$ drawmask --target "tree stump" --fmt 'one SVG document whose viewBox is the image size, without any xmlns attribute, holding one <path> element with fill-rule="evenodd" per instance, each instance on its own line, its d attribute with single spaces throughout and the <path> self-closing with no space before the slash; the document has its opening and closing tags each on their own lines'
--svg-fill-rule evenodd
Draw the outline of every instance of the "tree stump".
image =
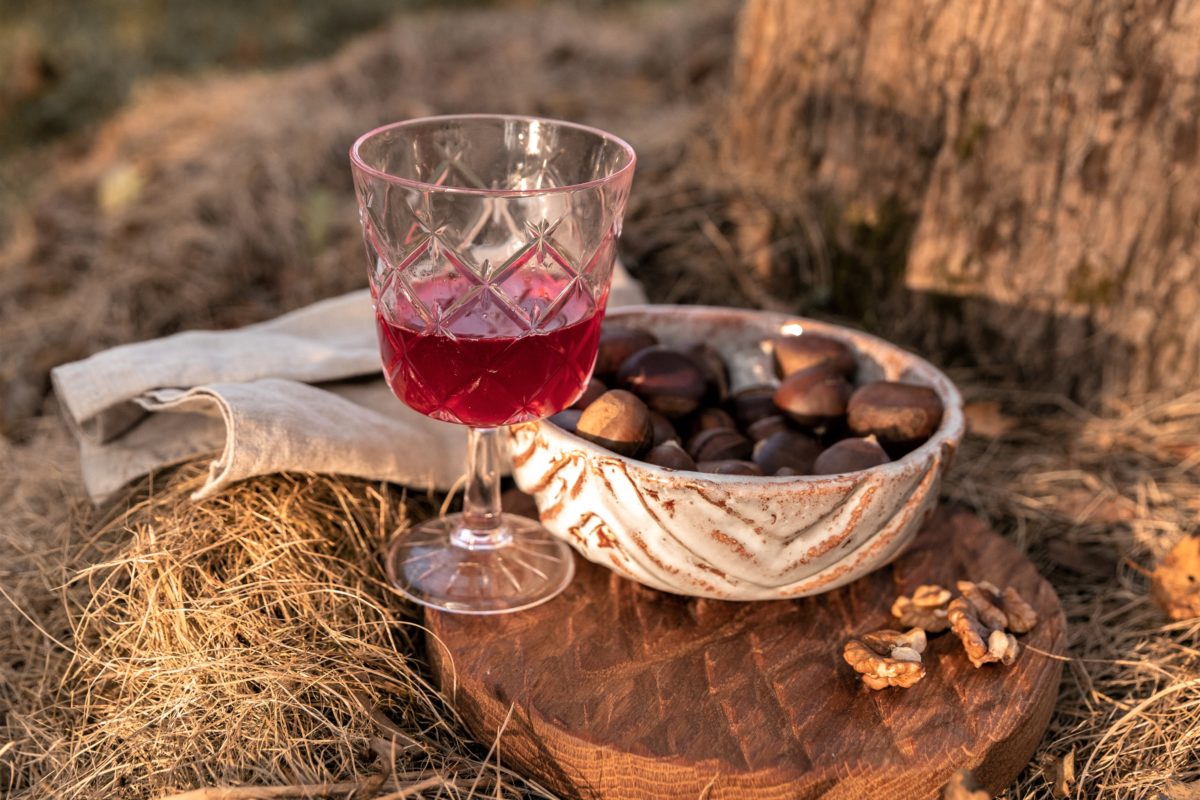
<svg viewBox="0 0 1200 800">
<path fill-rule="evenodd" d="M 932 798 L 959 768 L 969 768 L 988 789 L 999 791 L 1016 777 L 1040 741 L 1056 700 L 1062 662 L 1053 657 L 1065 648 L 1065 624 L 1055 591 L 1011 545 L 967 512 L 938 512 L 923 529 L 908 552 L 888 567 L 839 590 L 802 600 L 742 603 L 690 599 L 647 590 L 579 558 L 577 578 L 562 596 L 529 611 L 492 618 L 427 612 L 428 648 L 438 682 L 482 742 L 493 742 L 500 733 L 499 758 L 566 797 L 591 798 L 865 798 Z M 932 636 L 925 657 L 927 676 L 911 689 L 866 690 L 840 656 L 848 637 L 895 625 L 889 610 L 895 597 L 928 582 L 947 586 L 968 577 L 1016 587 L 1040 613 L 1039 625 L 1021 640 L 1025 649 L 1013 666 L 973 668 L 953 632 Z"/>
<path fill-rule="evenodd" d="M 829 309 L 949 358 L 963 353 L 976 363 L 1007 368 L 1031 385 L 1090 400 L 1100 394 L 1200 385 L 1200 67 L 1200 2 L 1140 3 L 1128 0 L 1046 4 L 1029 0 L 950 0 L 946 2 L 847 0 L 747 0 L 739 31 L 726 157 L 735 178 L 773 212 L 769 237 L 756 230 L 734 240 L 779 240 L 796 231 L 798 215 L 823 231 L 833 262 L 800 277 L 805 285 L 828 281 Z M 749 216 L 731 213 L 735 226 Z"/>
</svg>

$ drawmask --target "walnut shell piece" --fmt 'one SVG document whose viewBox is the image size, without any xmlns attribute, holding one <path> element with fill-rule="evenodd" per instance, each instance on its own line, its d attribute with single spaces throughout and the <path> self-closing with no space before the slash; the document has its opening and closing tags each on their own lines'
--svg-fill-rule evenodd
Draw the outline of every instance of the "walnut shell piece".
<svg viewBox="0 0 1200 800">
<path fill-rule="evenodd" d="M 1027 633 L 1035 627 L 1038 621 L 1037 613 L 1021 596 L 1013 587 L 1006 587 L 1002 592 L 992 583 L 985 581 L 974 582 L 966 581 L 957 581 L 956 588 L 975 608 L 981 621 L 992 629 L 1005 628 L 1014 633 L 1021 634 Z"/>
<path fill-rule="evenodd" d="M 925 630 L 914 628 L 905 633 L 893 630 L 879 630 L 850 640 L 844 645 L 843 658 L 854 670 L 862 675 L 863 683 L 872 690 L 879 690 L 892 686 L 908 688 L 920 681 L 926 674 L 921 655 L 926 647 Z"/>
<path fill-rule="evenodd" d="M 947 609 L 952 596 L 950 591 L 938 585 L 921 585 L 916 589 L 911 597 L 903 596 L 897 597 L 891 608 L 891 613 L 904 626 L 921 628 L 928 633 L 938 633 L 950 628 Z"/>
<path fill-rule="evenodd" d="M 964 597 L 959 597 L 950 602 L 948 609 L 948 617 L 952 630 L 960 639 L 971 663 L 977 668 L 989 663 L 999 662 L 1007 666 L 1013 664 L 1019 654 L 1019 645 L 1016 638 L 1001 627 L 993 628 L 981 621 L 979 613 L 969 600 Z"/>
</svg>

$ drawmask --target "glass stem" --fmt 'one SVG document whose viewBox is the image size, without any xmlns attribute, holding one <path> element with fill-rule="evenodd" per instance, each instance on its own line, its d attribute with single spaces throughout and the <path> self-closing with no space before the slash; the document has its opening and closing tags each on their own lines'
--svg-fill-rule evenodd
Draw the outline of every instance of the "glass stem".
<svg viewBox="0 0 1200 800">
<path fill-rule="evenodd" d="M 468 429 L 468 474 L 463 507 L 463 525 L 452 534 L 453 544 L 469 549 L 493 549 L 506 546 L 511 542 L 511 533 L 503 522 L 500 499 L 499 438 L 502 428 L 474 428 Z"/>
</svg>

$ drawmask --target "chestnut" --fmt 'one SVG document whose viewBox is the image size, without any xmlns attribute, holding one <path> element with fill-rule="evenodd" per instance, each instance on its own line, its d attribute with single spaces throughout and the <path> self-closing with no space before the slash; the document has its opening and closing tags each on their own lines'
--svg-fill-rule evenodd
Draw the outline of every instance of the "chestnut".
<svg viewBox="0 0 1200 800">
<path fill-rule="evenodd" d="M 706 391 L 707 386 L 703 372 L 693 359 L 682 352 L 666 346 L 657 345 L 639 350 L 623 362 L 618 371 L 618 382 L 643 399 L 650 408 L 663 414 L 669 418 L 679 418 L 697 409 Z"/>
<path fill-rule="evenodd" d="M 795 421 L 803 425 L 818 425 L 844 415 L 853 389 L 841 374 L 825 367 L 815 366 L 789 375 L 774 393 L 773 399 L 776 406 Z"/>
<path fill-rule="evenodd" d="M 786 377 L 796 372 L 816 366 L 824 366 L 849 378 L 853 377 L 857 369 L 857 363 L 853 351 L 839 340 L 815 334 L 806 334 L 778 338 L 773 341 L 776 364 L 781 377 Z"/>
<path fill-rule="evenodd" d="M 577 424 L 576 434 L 624 456 L 638 457 L 650 447 L 653 435 L 653 428 L 648 407 L 631 392 L 617 389 L 608 391 L 583 410 Z"/>
<path fill-rule="evenodd" d="M 817 457 L 811 472 L 816 475 L 828 475 L 858 471 L 888 463 L 890 460 L 886 453 L 873 437 L 843 439 L 824 451 Z"/>
<path fill-rule="evenodd" d="M 697 462 L 732 459 L 748 459 L 753 451 L 753 444 L 736 430 L 729 428 L 711 428 L 698 432 L 689 442 L 687 450 Z"/>
<path fill-rule="evenodd" d="M 806 474 L 806 472 L 800 471 L 786 466 L 776 470 L 772 475 L 778 477 L 791 476 L 798 476 Z"/>
<path fill-rule="evenodd" d="M 691 346 L 685 351 L 702 369 L 709 385 L 709 395 L 716 403 L 724 402 L 729 394 L 729 373 L 727 365 L 723 358 L 716 349 L 706 342 L 701 342 Z"/>
<path fill-rule="evenodd" d="M 669 441 L 673 441 L 677 443 L 681 443 L 681 439 L 673 424 L 663 415 L 655 411 L 649 411 L 653 429 L 653 437 L 652 442 L 653 446 L 657 446 Z"/>
<path fill-rule="evenodd" d="M 763 476 L 762 470 L 754 462 L 734 459 L 721 459 L 723 460 L 704 461 L 697 464 L 697 469 L 701 472 L 709 473 L 754 476 Z"/>
<path fill-rule="evenodd" d="M 747 428 L 759 420 L 771 416 L 775 416 L 780 413 L 773 400 L 774 387 L 762 385 L 745 388 L 735 393 L 730 400 L 731 412 L 741 427 Z"/>
<path fill-rule="evenodd" d="M 561 411 L 548 419 L 557 426 L 570 433 L 576 433 L 579 420 L 583 412 L 581 409 L 572 408 Z"/>
<path fill-rule="evenodd" d="M 651 449 L 645 458 L 646 463 L 674 470 L 696 470 L 696 463 L 688 453 L 675 441 L 668 441 Z"/>
<path fill-rule="evenodd" d="M 700 410 L 692 421 L 692 429 L 696 432 L 713 428 L 736 428 L 736 422 L 730 414 L 722 409 L 713 407 L 709 407 Z"/>
<path fill-rule="evenodd" d="M 657 344 L 657 338 L 649 332 L 639 328 L 614 325 L 604 325 L 599 336 L 598 352 L 594 372 L 601 376 L 615 376 L 622 363 L 635 353 L 643 349 Z"/>
<path fill-rule="evenodd" d="M 850 429 L 860 436 L 872 434 L 885 443 L 907 443 L 923 441 L 931 436 L 940 425 L 943 413 L 943 404 L 935 391 L 927 386 L 896 382 L 879 381 L 864 385 L 855 391 L 849 401 L 847 412 Z"/>
<path fill-rule="evenodd" d="M 779 431 L 757 442 L 753 450 L 752 459 L 762 470 L 765 474 L 777 474 L 780 469 L 787 468 L 795 471 L 796 475 L 810 472 L 816 459 L 821 452 L 821 447 L 816 440 L 803 434 L 791 431 Z"/>
<path fill-rule="evenodd" d="M 757 441 L 763 440 L 773 434 L 778 432 L 791 430 L 783 416 L 776 415 L 760 419 L 747 427 L 746 432 L 752 440 Z"/>
<path fill-rule="evenodd" d="M 568 408 L 581 410 L 585 408 L 607 391 L 607 386 L 598 379 L 593 377 L 589 381 L 580 397 Z"/>
</svg>

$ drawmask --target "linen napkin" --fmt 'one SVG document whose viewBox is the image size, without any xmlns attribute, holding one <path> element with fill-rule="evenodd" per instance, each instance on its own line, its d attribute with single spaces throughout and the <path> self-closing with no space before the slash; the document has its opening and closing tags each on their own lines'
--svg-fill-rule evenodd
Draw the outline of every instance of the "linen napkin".
<svg viewBox="0 0 1200 800">
<path fill-rule="evenodd" d="M 449 489 L 464 474 L 465 428 L 435 421 L 407 408 L 391 394 L 382 377 L 369 291 L 362 290 L 317 303 L 269 321 L 230 331 L 193 331 L 111 349 L 51 370 L 52 382 L 67 419 L 80 444 L 83 481 L 92 501 L 101 503 L 130 481 L 158 468 L 212 454 L 207 481 L 192 497 L 200 500 L 241 479 L 282 471 L 320 472 L 383 480 L 421 488 Z M 608 304 L 614 306 L 646 302 L 642 287 L 617 263 Z"/>
</svg>

